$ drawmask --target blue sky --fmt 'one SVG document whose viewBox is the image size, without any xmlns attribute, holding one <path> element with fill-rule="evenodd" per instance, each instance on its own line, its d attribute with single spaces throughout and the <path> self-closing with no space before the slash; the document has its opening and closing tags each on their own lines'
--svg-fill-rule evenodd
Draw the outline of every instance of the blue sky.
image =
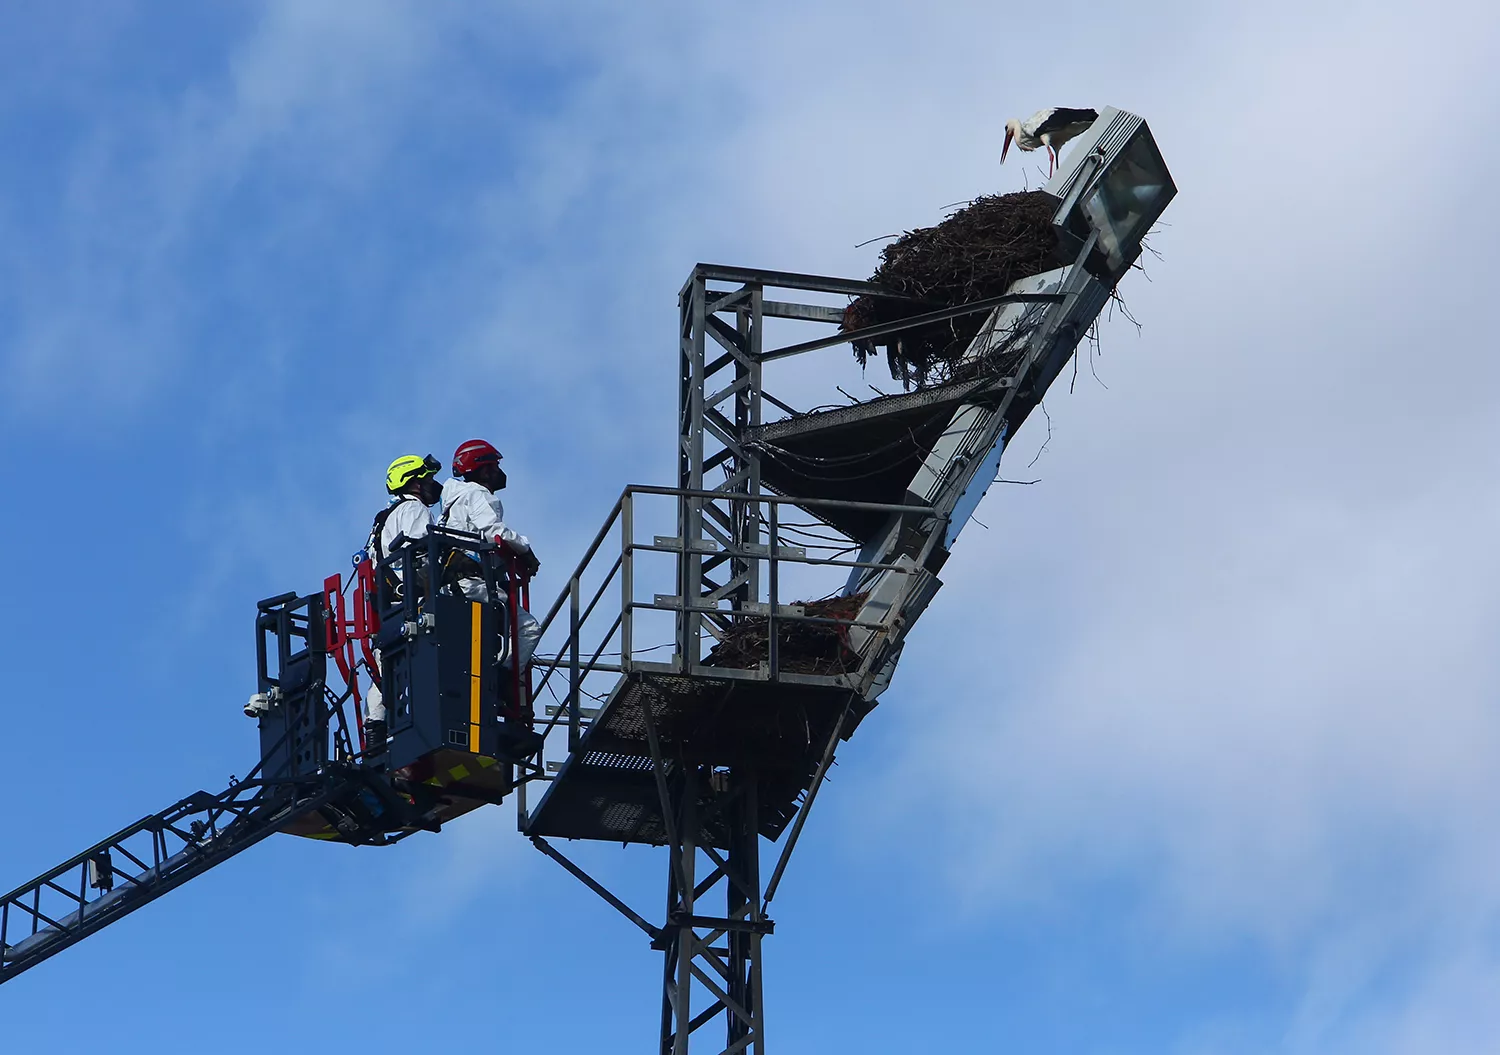
<svg viewBox="0 0 1500 1055">
<path fill-rule="evenodd" d="M 880 235 L 935 221 L 946 203 L 1041 182 L 1035 164 L 997 166 L 1003 119 L 1047 105 L 1121 105 L 1147 117 L 1182 190 L 1154 241 L 1162 256 L 1123 288 L 1142 329 L 1108 320 L 1093 378 L 1047 401 L 1054 432 L 1029 488 L 997 488 L 962 539 L 884 702 L 844 752 L 780 895 L 767 948 L 769 1032 L 777 1052 L 1007 1050 L 1078 1053 L 1458 1052 L 1500 1047 L 1500 664 L 1496 660 L 1500 369 L 1483 315 L 1497 218 L 1489 205 L 1500 19 L 1488 5 L 1137 4 L 1105 15 L 1089 4 L 763 4 L 755 16 L 716 6 L 275 2 L 151 5 L 98 0 L 83 10 L 15 3 L 0 19 L 0 440 L 16 475 L 2 522 L 12 602 L 0 617 L 12 662 L 0 716 L 0 887 L 10 887 L 130 821 L 251 765 L 252 602 L 340 571 L 380 502 L 389 459 L 486 434 L 506 451 L 511 519 L 536 542 L 550 594 L 625 483 L 671 480 L 677 288 L 698 259 L 858 277 L 873 269 Z M 654 1034 L 659 964 L 635 931 L 519 838 L 505 809 L 381 852 L 274 839 L 4 987 L 0 1004 L 5 1050 L 349 1051 L 454 1044 L 459 1008 L 499 1043 L 646 1050 Z M 645 907 L 660 904 L 661 855 L 590 846 L 576 853 Z M 838 349 L 803 383 L 828 385 L 850 369 Z M 1011 454 L 1029 461 L 1043 440 L 1031 423 Z"/>
</svg>

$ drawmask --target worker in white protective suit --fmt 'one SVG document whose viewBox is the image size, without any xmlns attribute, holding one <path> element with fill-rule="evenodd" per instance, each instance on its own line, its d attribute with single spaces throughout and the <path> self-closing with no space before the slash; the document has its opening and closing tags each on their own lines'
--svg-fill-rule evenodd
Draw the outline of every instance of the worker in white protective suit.
<svg viewBox="0 0 1500 1055">
<path fill-rule="evenodd" d="M 540 566 L 528 539 L 512 530 L 504 521 L 504 509 L 497 493 L 506 486 L 506 475 L 500 467 L 501 453 L 492 445 L 481 438 L 462 443 L 455 452 L 452 465 L 453 477 L 441 486 L 442 513 L 438 522 L 443 527 L 471 533 L 509 548 L 518 557 L 527 577 L 533 576 Z M 540 637 L 540 625 L 531 613 L 522 608 L 519 612 L 520 665 L 523 669 L 530 661 Z M 465 577 L 459 583 L 469 600 L 486 602 L 490 600 L 484 581 Z M 501 661 L 502 665 L 509 666 L 510 635 L 505 633 Z"/>
<path fill-rule="evenodd" d="M 432 523 L 431 507 L 441 498 L 441 490 L 435 478 L 442 464 L 429 454 L 424 457 L 404 455 L 391 463 L 386 476 L 386 486 L 392 500 L 375 516 L 365 548 L 367 555 L 377 566 L 407 541 L 425 538 Z M 374 759 L 383 754 L 387 739 L 387 717 L 377 673 L 368 695 L 365 722 L 365 751 Z M 389 570 L 399 582 L 401 576 L 400 566 L 393 564 Z M 380 656 L 378 649 L 375 653 L 378 665 Z"/>
</svg>

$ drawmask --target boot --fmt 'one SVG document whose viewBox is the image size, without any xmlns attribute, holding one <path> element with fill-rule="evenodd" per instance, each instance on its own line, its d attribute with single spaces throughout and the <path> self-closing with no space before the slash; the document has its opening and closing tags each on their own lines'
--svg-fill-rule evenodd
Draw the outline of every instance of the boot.
<svg viewBox="0 0 1500 1055">
<path fill-rule="evenodd" d="M 502 751 L 505 751 L 511 760 L 524 760 L 539 753 L 543 745 L 543 736 L 538 732 L 515 726 L 513 722 L 502 722 L 499 734 L 499 741 Z"/>
<path fill-rule="evenodd" d="M 387 722 L 383 719 L 369 719 L 364 723 L 365 741 L 364 762 L 369 765 L 383 764 L 387 743 Z"/>
</svg>

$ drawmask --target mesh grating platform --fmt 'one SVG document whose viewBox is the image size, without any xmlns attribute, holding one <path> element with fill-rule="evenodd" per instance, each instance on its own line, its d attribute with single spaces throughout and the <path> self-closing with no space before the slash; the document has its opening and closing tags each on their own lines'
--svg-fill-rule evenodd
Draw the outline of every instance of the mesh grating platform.
<svg viewBox="0 0 1500 1055">
<path fill-rule="evenodd" d="M 813 776 L 826 741 L 851 695 L 847 687 L 780 683 L 637 672 L 624 677 L 531 816 L 527 835 L 661 845 L 667 843 L 646 724 L 648 710 L 660 739 L 668 780 L 674 782 L 687 766 L 731 767 L 756 774 L 761 835 L 775 840 L 789 822 Z M 698 842 L 721 847 L 727 843 L 712 800 L 700 802 Z"/>
</svg>

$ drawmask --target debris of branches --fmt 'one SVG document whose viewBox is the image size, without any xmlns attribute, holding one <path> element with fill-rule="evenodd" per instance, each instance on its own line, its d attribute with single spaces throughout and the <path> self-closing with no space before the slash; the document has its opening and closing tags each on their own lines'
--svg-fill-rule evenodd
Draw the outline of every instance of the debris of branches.
<svg viewBox="0 0 1500 1055">
<path fill-rule="evenodd" d="M 847 623 L 813 622 L 779 616 L 777 622 L 779 672 L 830 675 L 852 671 L 858 667 L 860 657 L 850 649 Z M 769 659 L 768 619 L 763 616 L 739 616 L 732 622 L 724 636 L 703 661 L 706 665 L 730 668 L 753 669 Z M 806 616 L 824 619 L 855 620 L 868 595 L 861 593 L 822 601 L 799 602 Z"/>
<path fill-rule="evenodd" d="M 943 308 L 1004 294 L 1014 280 L 1058 267 L 1056 237 L 1051 222 L 1058 200 L 1042 191 L 1031 191 L 981 197 L 935 226 L 911 231 L 882 249 L 882 261 L 870 281 L 912 300 L 867 295 L 856 298 L 845 311 L 842 329 L 849 331 L 906 319 Z M 979 312 L 884 336 L 851 342 L 862 366 L 883 347 L 893 377 L 909 388 L 955 379 L 955 367 L 989 316 Z"/>
</svg>

